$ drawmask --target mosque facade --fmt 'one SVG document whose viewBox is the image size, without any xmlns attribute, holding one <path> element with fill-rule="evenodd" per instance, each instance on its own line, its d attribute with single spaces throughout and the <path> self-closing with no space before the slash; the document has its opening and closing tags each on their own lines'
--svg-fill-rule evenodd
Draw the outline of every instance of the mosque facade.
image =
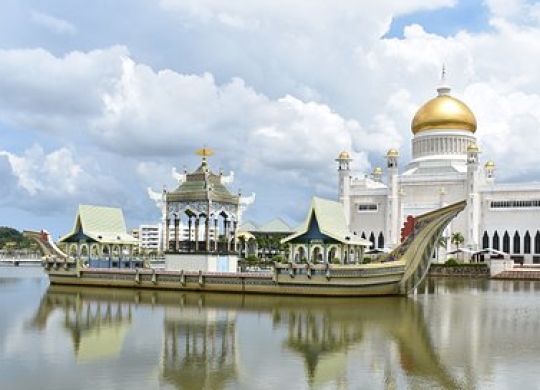
<svg viewBox="0 0 540 390">
<path fill-rule="evenodd" d="M 492 160 L 481 161 L 481 151 L 476 140 L 477 120 L 468 105 L 450 95 L 451 89 L 444 82 L 437 89 L 438 95 L 422 106 L 415 115 L 412 121 L 411 161 L 405 164 L 401 160 L 399 151 L 391 148 L 386 155 L 386 169 L 376 167 L 370 175 L 355 175 L 351 169 L 352 157 L 347 151 L 342 152 L 336 160 L 338 167 L 338 197 L 344 208 L 350 231 L 371 241 L 374 248 L 392 248 L 400 242 L 401 228 L 408 217 L 422 214 L 443 206 L 466 199 L 468 207 L 452 223 L 444 233 L 447 243 L 442 254 L 456 247 L 449 242 L 453 233 L 461 233 L 464 239 L 461 247 L 470 251 L 488 249 L 503 252 L 517 261 L 527 263 L 540 263 L 540 183 L 500 183 L 496 181 L 496 166 Z"/>
</svg>

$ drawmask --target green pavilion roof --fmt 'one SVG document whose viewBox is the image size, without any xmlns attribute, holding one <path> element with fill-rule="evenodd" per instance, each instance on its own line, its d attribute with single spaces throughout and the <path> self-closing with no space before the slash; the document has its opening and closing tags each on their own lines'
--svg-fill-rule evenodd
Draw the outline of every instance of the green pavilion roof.
<svg viewBox="0 0 540 390">
<path fill-rule="evenodd" d="M 239 195 L 232 195 L 226 187 L 221 181 L 221 176 L 215 174 L 210 171 L 206 162 L 204 160 L 197 170 L 190 174 L 186 174 L 186 180 L 179 185 L 175 190 L 167 193 L 166 196 L 167 202 L 209 201 L 210 200 L 222 203 L 239 205 Z M 207 186 L 205 178 L 206 174 L 206 170 L 208 170 L 208 178 L 210 185 L 211 191 L 207 191 Z"/>
<path fill-rule="evenodd" d="M 92 240 L 100 243 L 115 244 L 135 244 L 139 241 L 127 233 L 122 210 L 118 208 L 88 205 L 79 205 L 73 228 L 71 232 L 60 239 L 60 242 L 72 242 L 77 241 L 80 237 L 85 236 Z"/>
<path fill-rule="evenodd" d="M 256 223 L 255 223 L 251 221 L 247 221 L 238 227 L 238 232 L 256 232 L 260 229 L 259 228 Z"/>
<path fill-rule="evenodd" d="M 289 225 L 282 219 L 280 218 L 276 218 L 258 228 L 258 232 L 271 233 L 287 233 L 289 234 L 294 232 L 290 225 Z"/>
<path fill-rule="evenodd" d="M 349 231 L 345 218 L 343 207 L 341 203 L 323 198 L 313 197 L 310 209 L 307 215 L 306 219 L 297 232 L 289 236 L 281 241 L 284 243 L 291 241 L 309 232 L 313 217 L 315 218 L 318 224 L 321 233 L 341 243 L 364 246 L 368 247 L 373 244 L 369 241 L 356 236 Z"/>
</svg>

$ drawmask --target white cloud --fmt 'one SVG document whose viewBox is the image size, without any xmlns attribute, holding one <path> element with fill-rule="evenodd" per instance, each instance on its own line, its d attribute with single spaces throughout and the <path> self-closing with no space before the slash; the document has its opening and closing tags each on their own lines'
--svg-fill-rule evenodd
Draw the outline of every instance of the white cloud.
<svg viewBox="0 0 540 390">
<path fill-rule="evenodd" d="M 37 11 L 33 11 L 31 15 L 32 20 L 36 23 L 56 33 L 61 34 L 75 34 L 77 31 L 76 27 L 68 21 Z"/>
<path fill-rule="evenodd" d="M 244 192 L 258 192 L 258 200 L 252 209 L 301 217 L 298 208 L 315 192 L 332 196 L 336 186 L 334 158 L 343 149 L 353 149 L 356 169 L 365 170 L 380 162 L 387 148 L 399 148 L 405 162 L 409 156 L 410 122 L 415 110 L 434 95 L 442 63 L 446 63 L 454 94 L 470 105 L 477 115 L 483 158 L 495 158 L 502 178 L 515 176 L 514 162 L 517 150 L 526 167 L 519 173 L 538 177 L 540 158 L 529 146 L 539 134 L 540 77 L 535 66 L 540 58 L 540 28 L 524 16 L 539 8 L 530 3 L 488 1 L 492 29 L 477 34 L 464 31 L 448 37 L 427 32 L 419 25 L 407 26 L 402 39 L 383 39 L 393 17 L 423 9 L 455 5 L 455 1 L 345 1 L 338 4 L 329 0 L 287 2 L 280 0 L 271 2 L 199 0 L 160 0 L 161 8 L 183 22 L 170 35 L 190 42 L 178 56 L 183 61 L 172 69 L 155 70 L 122 46 L 56 55 L 45 49 L 0 50 L 0 121 L 16 128 L 43 132 L 59 143 L 58 154 L 41 152 L 39 159 L 6 151 L 0 161 L 0 176 L 14 178 L 27 197 L 38 198 L 54 183 L 48 179 L 59 166 L 54 161 L 69 161 L 81 170 L 66 173 L 66 182 L 59 187 L 76 197 L 83 193 L 81 182 L 110 182 L 133 208 L 134 203 L 155 211 L 144 190 L 148 184 L 159 190 L 159 181 L 167 181 L 171 166 L 194 165 L 193 151 L 205 144 L 218 152 L 211 164 L 236 171 L 238 184 Z M 192 55 L 203 62 L 193 74 L 188 64 Z"/>
<path fill-rule="evenodd" d="M 14 206 L 40 214 L 48 214 L 72 209 L 79 203 L 88 203 L 101 202 L 105 204 L 117 204 L 123 197 L 122 185 L 111 176 L 102 174 L 92 169 L 92 161 L 84 161 L 71 150 L 64 147 L 51 152 L 47 153 L 38 145 L 33 145 L 20 155 L 0 150 L 0 164 L 4 169 L 0 169 L 0 177 L 3 183 L 4 196 L 0 202 L 0 206 Z"/>
</svg>

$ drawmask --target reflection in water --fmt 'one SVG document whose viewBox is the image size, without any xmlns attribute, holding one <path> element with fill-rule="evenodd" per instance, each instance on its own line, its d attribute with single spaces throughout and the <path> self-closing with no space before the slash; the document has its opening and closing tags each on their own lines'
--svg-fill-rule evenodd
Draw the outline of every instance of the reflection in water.
<svg viewBox="0 0 540 390">
<path fill-rule="evenodd" d="M 249 371 L 250 362 L 240 359 L 239 344 L 248 349 L 254 340 L 242 340 L 243 334 L 238 332 L 237 322 L 244 316 L 255 314 L 272 325 L 270 334 L 260 333 L 256 336 L 282 346 L 303 363 L 307 385 L 311 388 L 322 388 L 329 385 L 343 385 L 358 373 L 348 372 L 353 354 L 369 354 L 374 352 L 383 357 L 381 364 L 386 388 L 394 388 L 405 380 L 406 387 L 435 387 L 452 389 L 460 387 L 441 363 L 432 344 L 421 305 L 410 298 L 347 299 L 279 297 L 139 291 L 90 288 L 72 288 L 65 286 L 50 286 L 42 299 L 32 323 L 44 330 L 53 311 L 61 311 L 64 326 L 70 333 L 78 362 L 117 357 L 123 346 L 126 333 L 140 305 L 163 309 L 164 313 L 159 380 L 162 385 L 180 389 L 197 389 L 252 388 L 254 383 L 245 384 L 241 373 Z M 272 366 L 264 369 L 274 371 L 270 375 L 288 375 L 280 366 L 280 356 L 274 356 Z M 362 372 L 369 372 L 374 363 L 363 360 L 353 364 L 363 364 Z M 269 353 L 270 349 L 257 352 L 261 354 Z M 257 378 L 263 381 L 266 373 Z"/>
<path fill-rule="evenodd" d="M 237 371 L 235 311 L 231 309 L 215 307 L 205 307 L 204 302 L 204 296 L 183 294 L 180 307 L 171 308 L 167 307 L 165 311 L 163 353 L 161 374 L 164 381 L 173 385 L 179 389 L 191 390 L 206 389 L 223 389 L 226 383 L 236 379 Z"/>
<path fill-rule="evenodd" d="M 54 288 L 50 287 L 41 300 L 38 311 L 31 323 L 43 331 L 46 327 L 48 320 L 55 310 L 60 310 L 64 317 L 63 326 L 70 334 L 77 362 L 84 363 L 107 358 L 117 358 L 122 348 L 126 334 L 132 322 L 132 303 L 123 303 L 116 300 L 114 295 L 102 295 L 93 299 L 87 299 L 80 293 L 75 290 L 55 292 Z"/>
</svg>

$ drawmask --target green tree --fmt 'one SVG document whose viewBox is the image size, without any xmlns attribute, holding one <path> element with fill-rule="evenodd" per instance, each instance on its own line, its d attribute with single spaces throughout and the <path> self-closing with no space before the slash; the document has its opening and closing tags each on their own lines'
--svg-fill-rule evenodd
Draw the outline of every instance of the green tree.
<svg viewBox="0 0 540 390">
<path fill-rule="evenodd" d="M 458 232 L 454 232 L 456 233 L 452 233 L 451 238 L 451 243 L 455 245 L 456 246 L 456 250 L 459 250 L 460 245 L 464 243 L 465 239 L 462 233 Z"/>
<path fill-rule="evenodd" d="M 7 243 L 10 243 L 10 249 L 15 249 L 30 248 L 32 243 L 32 242 L 23 236 L 22 233 L 15 229 L 10 227 L 0 227 L 0 248 L 4 248 Z"/>
</svg>

